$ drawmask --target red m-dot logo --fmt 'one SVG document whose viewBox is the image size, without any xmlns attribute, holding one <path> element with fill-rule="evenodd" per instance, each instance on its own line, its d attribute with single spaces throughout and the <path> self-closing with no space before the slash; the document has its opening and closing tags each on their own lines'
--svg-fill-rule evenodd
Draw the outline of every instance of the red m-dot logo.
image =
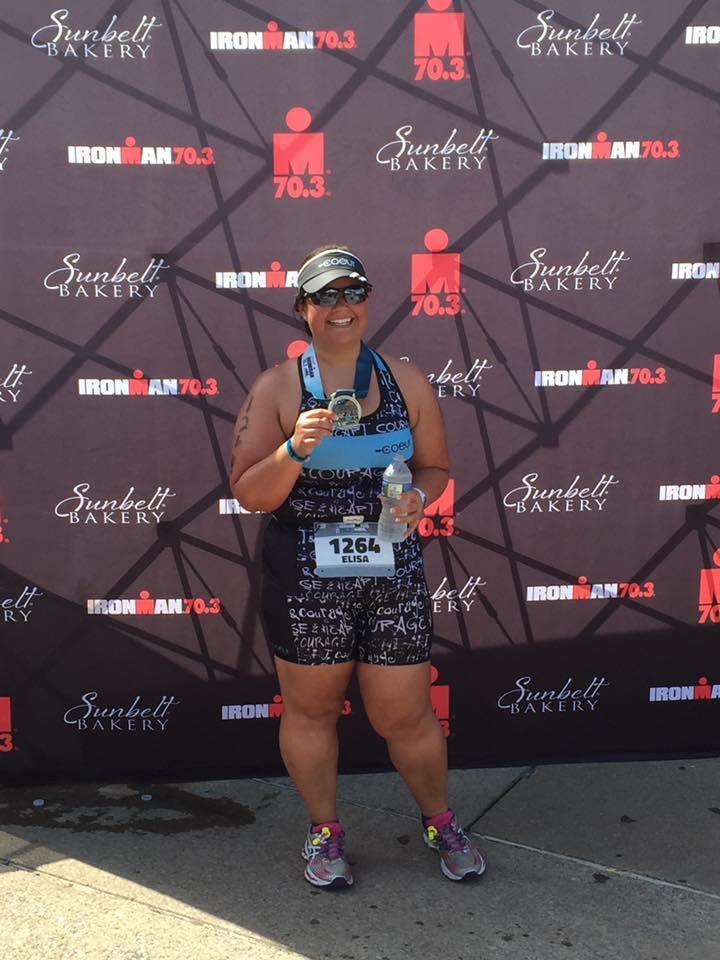
<svg viewBox="0 0 720 960">
<path fill-rule="evenodd" d="M 418 526 L 418 533 L 423 537 L 451 536 L 455 531 L 455 479 L 450 479 L 440 497 L 425 508 L 424 515 Z"/>
<path fill-rule="evenodd" d="M 440 228 L 434 228 L 427 231 L 424 238 L 425 247 L 428 252 L 412 254 L 411 263 L 411 300 L 413 304 L 412 316 L 455 316 L 461 312 L 460 293 L 461 257 L 460 253 L 446 252 L 450 241 L 447 232 Z"/>
<path fill-rule="evenodd" d="M 421 12 L 414 16 L 414 64 L 416 68 L 415 80 L 446 81 L 461 80 L 466 77 L 465 22 L 465 14 L 452 10 L 452 0 L 427 0 L 427 5 L 432 12 Z"/>
<path fill-rule="evenodd" d="M 0 696 L 0 752 L 11 752 L 14 748 L 12 733 L 12 723 L 11 700 L 10 696 Z"/>
<path fill-rule="evenodd" d="M 710 568 L 701 569 L 699 587 L 699 623 L 720 623 L 720 548 L 714 552 L 712 560 L 715 566 Z"/>
<path fill-rule="evenodd" d="M 438 684 L 439 671 L 433 664 L 431 667 L 431 684 L 430 694 L 432 706 L 446 737 L 450 735 L 450 686 L 446 684 Z"/>
<path fill-rule="evenodd" d="M 712 413 L 720 413 L 720 354 L 715 354 L 714 356 L 712 386 L 712 396 L 713 404 Z"/>
<path fill-rule="evenodd" d="M 297 106 L 288 110 L 285 119 L 289 132 L 278 132 L 273 135 L 273 161 L 274 183 L 276 187 L 275 198 L 286 197 L 292 199 L 315 199 L 330 195 L 326 187 L 326 176 L 329 172 L 325 167 L 325 140 L 323 132 L 308 132 L 312 122 L 312 116 L 306 108 Z"/>
</svg>

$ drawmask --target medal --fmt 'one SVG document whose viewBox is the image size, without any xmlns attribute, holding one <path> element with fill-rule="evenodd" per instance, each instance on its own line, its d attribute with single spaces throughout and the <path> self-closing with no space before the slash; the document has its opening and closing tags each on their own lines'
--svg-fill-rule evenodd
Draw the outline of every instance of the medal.
<svg viewBox="0 0 720 960">
<path fill-rule="evenodd" d="M 342 388 L 334 391 L 329 400 L 326 398 L 313 345 L 311 344 L 303 355 L 302 362 L 303 377 L 307 388 L 314 398 L 327 401 L 329 411 L 336 414 L 337 418 L 333 429 L 340 431 L 352 431 L 360 425 L 361 417 L 361 406 L 358 399 L 366 397 L 369 390 L 372 371 L 372 351 L 362 342 L 356 366 L 354 388 Z"/>
<path fill-rule="evenodd" d="M 334 392 L 331 396 L 327 408 L 338 416 L 334 425 L 335 429 L 343 431 L 356 429 L 359 425 L 361 417 L 361 408 L 354 391 L 341 389 Z"/>
</svg>

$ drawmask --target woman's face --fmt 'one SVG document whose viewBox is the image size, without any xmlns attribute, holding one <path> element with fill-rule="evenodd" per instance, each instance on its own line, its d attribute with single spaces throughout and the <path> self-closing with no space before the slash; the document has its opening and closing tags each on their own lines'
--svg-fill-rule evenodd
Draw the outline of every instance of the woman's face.
<svg viewBox="0 0 720 960">
<path fill-rule="evenodd" d="M 343 297 L 339 296 L 333 307 L 315 305 L 309 297 L 305 299 L 300 309 L 301 314 L 308 323 L 314 342 L 340 346 L 356 342 L 361 339 L 368 325 L 368 299 L 361 303 L 351 304 L 346 303 Z M 344 277 L 333 281 L 323 288 L 342 290 L 346 288 L 364 286 L 356 279 Z"/>
</svg>

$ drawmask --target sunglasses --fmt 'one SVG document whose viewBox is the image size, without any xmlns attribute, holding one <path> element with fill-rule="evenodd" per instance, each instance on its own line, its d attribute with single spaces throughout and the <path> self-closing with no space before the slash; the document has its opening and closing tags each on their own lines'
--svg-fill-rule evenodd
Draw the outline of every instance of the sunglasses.
<svg viewBox="0 0 720 960">
<path fill-rule="evenodd" d="M 370 288 L 366 286 L 353 286 L 342 289 L 327 287 L 313 293 L 307 293 L 305 297 L 317 306 L 326 307 L 330 307 L 335 306 L 340 296 L 343 296 L 345 303 L 352 305 L 356 305 L 366 301 L 369 294 Z"/>
</svg>

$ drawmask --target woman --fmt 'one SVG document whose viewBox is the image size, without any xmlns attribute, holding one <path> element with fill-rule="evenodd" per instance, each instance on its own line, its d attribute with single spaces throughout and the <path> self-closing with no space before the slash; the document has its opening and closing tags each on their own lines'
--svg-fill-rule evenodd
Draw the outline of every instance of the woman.
<svg viewBox="0 0 720 960">
<path fill-rule="evenodd" d="M 346 246 L 328 245 L 312 251 L 299 271 L 296 307 L 313 341 L 304 355 L 261 373 L 246 399 L 235 427 L 231 480 L 233 494 L 246 509 L 274 514 L 265 534 L 262 609 L 275 660 L 283 701 L 279 746 L 285 765 L 308 809 L 311 821 L 303 852 L 306 880 L 319 887 L 348 887 L 353 882 L 336 807 L 338 741 L 336 727 L 352 671 L 356 667 L 365 710 L 374 729 L 387 741 L 390 756 L 422 811 L 425 841 L 439 852 L 442 872 L 453 881 L 480 876 L 484 860 L 459 826 L 447 803 L 447 763 L 445 739 L 430 702 L 431 606 L 416 529 L 425 505 L 443 493 L 449 473 L 445 431 L 435 395 L 423 374 L 411 364 L 370 352 L 362 342 L 368 326 L 368 300 L 371 289 L 363 263 Z M 378 520 L 382 472 L 399 449 L 409 461 L 415 487 L 403 494 L 394 518 L 408 530 L 399 544 L 380 546 L 365 525 Z M 354 563 L 343 567 L 348 543 Z"/>
</svg>

